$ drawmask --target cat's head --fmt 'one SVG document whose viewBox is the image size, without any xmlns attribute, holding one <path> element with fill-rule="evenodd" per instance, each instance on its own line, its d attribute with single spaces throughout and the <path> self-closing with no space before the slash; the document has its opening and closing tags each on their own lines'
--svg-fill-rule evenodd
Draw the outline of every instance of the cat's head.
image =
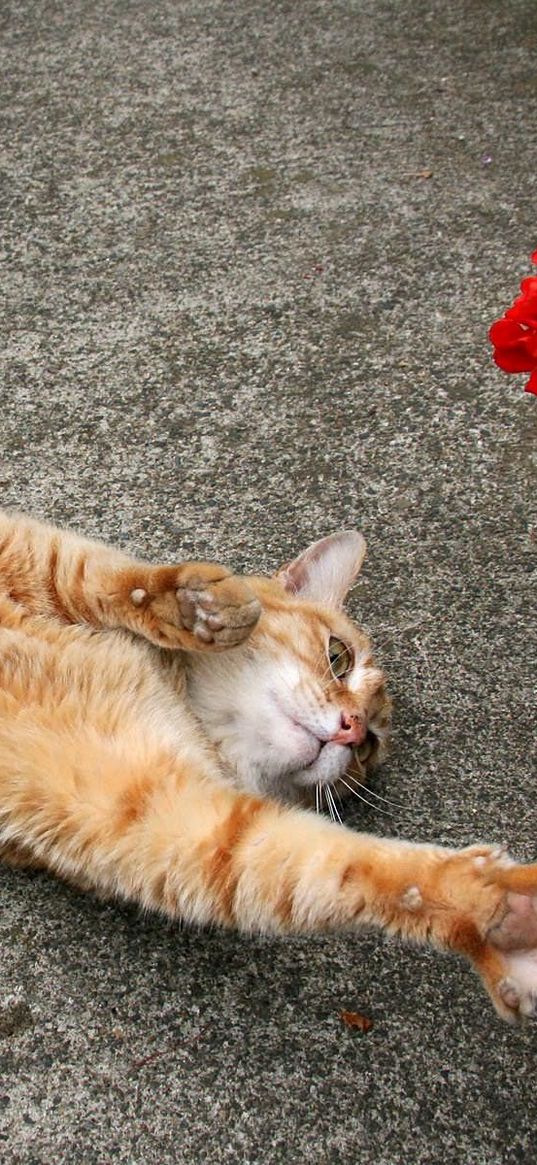
<svg viewBox="0 0 537 1165">
<path fill-rule="evenodd" d="M 190 692 L 193 706 L 231 779 L 244 789 L 274 796 L 284 800 L 312 802 L 326 786 L 345 794 L 354 772 L 361 781 L 382 757 L 389 729 L 390 709 L 383 673 L 375 666 L 368 637 L 343 613 L 342 604 L 357 576 L 365 556 L 365 540 L 356 532 L 341 532 L 315 543 L 271 579 L 255 577 L 247 580 L 263 606 L 260 621 L 245 645 L 222 654 L 191 657 Z"/>
</svg>

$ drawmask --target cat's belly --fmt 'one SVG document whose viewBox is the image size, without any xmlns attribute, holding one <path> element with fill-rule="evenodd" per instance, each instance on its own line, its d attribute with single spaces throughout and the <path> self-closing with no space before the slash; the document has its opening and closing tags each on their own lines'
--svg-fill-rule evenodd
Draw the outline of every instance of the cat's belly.
<svg viewBox="0 0 537 1165">
<path fill-rule="evenodd" d="M 202 756 L 209 762 L 212 755 L 184 699 L 181 672 L 177 667 L 164 667 L 158 650 L 126 633 L 57 625 L 53 621 L 29 620 L 19 628 L 0 627 L 0 735 L 40 731 L 57 732 L 59 737 L 66 731 L 92 730 L 103 738 L 140 739 L 170 748 L 186 758 L 195 757 L 198 763 Z"/>
</svg>

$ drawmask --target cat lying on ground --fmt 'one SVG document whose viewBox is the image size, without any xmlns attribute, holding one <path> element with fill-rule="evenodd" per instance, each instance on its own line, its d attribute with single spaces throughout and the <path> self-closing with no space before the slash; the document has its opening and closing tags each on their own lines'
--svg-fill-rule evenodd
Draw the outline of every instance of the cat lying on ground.
<svg viewBox="0 0 537 1165">
<path fill-rule="evenodd" d="M 132 900 L 176 918 L 275 933 L 349 930 L 372 924 L 404 937 L 449 948 L 471 959 L 501 1016 L 508 1019 L 537 1014 L 537 865 L 517 866 L 500 850 L 482 844 L 458 851 L 359 834 L 299 806 L 339 788 L 342 792 L 380 758 L 389 725 L 389 702 L 366 636 L 342 614 L 341 605 L 362 564 L 366 545 L 358 533 L 340 533 L 315 544 L 273 578 L 234 578 L 221 566 L 199 563 L 157 567 L 134 561 L 116 551 L 22 517 L 0 514 L 0 857 L 14 865 L 46 868 L 81 887 Z"/>
</svg>

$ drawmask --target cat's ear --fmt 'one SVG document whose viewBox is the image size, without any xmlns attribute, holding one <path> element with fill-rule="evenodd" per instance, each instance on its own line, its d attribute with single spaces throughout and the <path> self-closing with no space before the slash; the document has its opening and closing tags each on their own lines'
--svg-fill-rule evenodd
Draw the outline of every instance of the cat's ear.
<svg viewBox="0 0 537 1165">
<path fill-rule="evenodd" d="M 277 577 L 289 593 L 316 602 L 326 603 L 333 606 L 340 607 L 358 575 L 366 553 L 366 543 L 362 535 L 355 531 L 342 531 L 315 542 L 294 560 L 279 571 Z"/>
</svg>

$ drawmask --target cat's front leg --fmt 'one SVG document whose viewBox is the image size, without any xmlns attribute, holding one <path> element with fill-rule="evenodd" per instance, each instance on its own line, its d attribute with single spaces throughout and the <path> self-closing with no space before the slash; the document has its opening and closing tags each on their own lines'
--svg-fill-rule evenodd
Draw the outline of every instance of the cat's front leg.
<svg viewBox="0 0 537 1165">
<path fill-rule="evenodd" d="M 147 638 L 158 646 L 189 651 L 220 650 L 242 643 L 258 621 L 261 609 L 259 602 L 245 583 L 218 564 L 191 562 L 170 566 L 157 566 L 137 561 L 110 547 L 19 515 L 10 515 L 0 511 L 0 595 L 8 602 L 31 614 L 51 616 L 65 623 L 89 625 L 98 628 L 127 628 Z"/>
<path fill-rule="evenodd" d="M 238 846 L 218 844 L 206 867 L 211 871 L 211 860 L 217 866 L 210 883 L 223 908 L 221 921 L 233 920 L 248 929 L 266 926 L 298 931 L 349 928 L 374 925 L 407 939 L 442 947 L 469 958 L 480 975 L 500 1016 L 514 1023 L 524 1017 L 537 1017 L 537 864 L 519 867 L 498 848 L 479 844 L 459 851 L 356 834 L 294 812 L 277 816 L 268 807 L 259 811 L 249 838 L 241 824 Z M 224 878 L 219 876 L 225 851 Z"/>
<path fill-rule="evenodd" d="M 93 579 L 91 562 L 88 568 L 86 584 L 93 592 L 108 625 L 127 626 L 160 647 L 190 651 L 219 651 L 236 646 L 246 639 L 258 621 L 262 607 L 245 582 L 218 564 L 188 562 L 174 566 L 154 566 L 136 563 L 117 570 L 107 571 L 95 563 Z"/>
</svg>

